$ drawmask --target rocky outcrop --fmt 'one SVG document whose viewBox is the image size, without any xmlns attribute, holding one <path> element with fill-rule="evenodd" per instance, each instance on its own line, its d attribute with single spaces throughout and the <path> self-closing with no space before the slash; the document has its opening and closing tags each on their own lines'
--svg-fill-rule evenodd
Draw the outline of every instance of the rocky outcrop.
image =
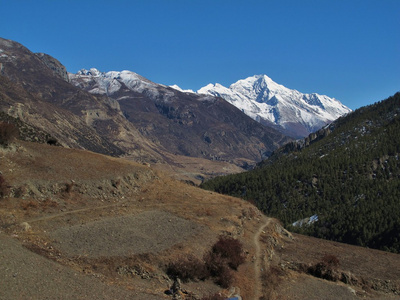
<svg viewBox="0 0 400 300">
<path fill-rule="evenodd" d="M 61 146 L 56 139 L 46 132 L 34 126 L 32 126 L 22 121 L 18 118 L 15 118 L 5 113 L 0 111 L 0 121 L 10 123 L 17 127 L 18 131 L 18 139 L 31 142 L 45 143 L 57 146 Z"/>
<path fill-rule="evenodd" d="M 310 134 L 306 137 L 305 138 L 300 140 L 292 141 L 286 144 L 281 148 L 276 151 L 275 153 L 288 153 L 292 152 L 299 151 L 304 148 L 309 146 L 315 142 L 316 142 L 329 135 L 334 129 L 335 127 L 333 122 L 332 124 L 328 125 L 323 128 L 322 128 L 316 132 Z"/>
<path fill-rule="evenodd" d="M 42 61 L 45 65 L 53 71 L 54 75 L 59 77 L 68 82 L 69 82 L 68 73 L 64 65 L 61 64 L 58 60 L 51 56 L 47 54 L 43 53 L 36 53 L 36 54 Z"/>
<path fill-rule="evenodd" d="M 323 128 L 322 128 L 316 132 L 312 133 L 307 137 L 304 140 L 304 146 L 306 147 L 315 142 L 329 135 L 332 131 L 334 127 L 335 126 L 328 126 Z"/>
</svg>

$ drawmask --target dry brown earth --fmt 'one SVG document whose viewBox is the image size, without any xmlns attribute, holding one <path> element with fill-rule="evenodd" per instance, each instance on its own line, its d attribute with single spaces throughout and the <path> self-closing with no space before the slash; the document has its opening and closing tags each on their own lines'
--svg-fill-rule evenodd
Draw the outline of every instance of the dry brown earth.
<svg viewBox="0 0 400 300">
<path fill-rule="evenodd" d="M 295 235 L 293 240 L 275 220 L 269 220 L 250 204 L 239 199 L 205 191 L 176 180 L 152 167 L 85 151 L 67 149 L 46 145 L 22 142 L 0 152 L 0 170 L 10 186 L 7 197 L 0 200 L 0 299 L 172 299 L 163 293 L 173 282 L 165 273 L 167 264 L 190 253 L 200 258 L 209 250 L 220 234 L 232 235 L 243 243 L 247 261 L 235 272 L 233 286 L 244 299 L 257 299 L 260 294 L 266 299 L 353 299 L 357 298 L 390 299 L 399 298 L 390 288 L 396 285 L 400 277 L 400 261 L 398 255 Z M 294 265 L 317 263 L 324 254 L 335 254 L 339 258 L 341 269 L 366 282 L 366 284 L 348 285 L 326 281 L 296 271 Z M 226 295 L 231 293 L 208 280 L 183 284 L 183 288 L 200 296 L 220 292 Z"/>
<path fill-rule="evenodd" d="M 275 248 L 276 259 L 275 264 L 285 269 L 287 273 L 287 277 L 283 281 L 279 287 L 279 293 L 283 299 L 354 299 L 362 298 L 375 299 L 400 299 L 400 255 L 392 253 L 334 242 L 296 234 L 294 234 L 294 240 L 287 239 L 282 244 Z M 294 271 L 299 264 L 312 265 L 320 262 L 325 255 L 333 255 L 337 257 L 339 261 L 339 270 L 354 278 L 354 282 L 350 284 L 345 284 L 341 282 L 333 282 L 313 277 L 297 271 Z"/>
<path fill-rule="evenodd" d="M 36 276 L 19 276 L 19 282 L 11 281 L 1 293 L 8 296 L 29 294 L 32 299 L 39 299 L 41 290 L 48 288 L 48 295 L 59 293 L 69 285 L 79 293 L 81 278 L 90 278 L 89 284 L 96 290 L 96 284 L 112 286 L 121 293 L 115 292 L 115 299 L 125 299 L 126 294 L 138 295 L 147 294 L 165 298 L 164 292 L 172 283 L 165 273 L 165 265 L 190 252 L 201 258 L 221 234 L 233 235 L 242 241 L 250 258 L 254 253 L 252 238 L 265 219 L 253 206 L 241 200 L 208 192 L 170 178 L 146 165 L 140 165 L 121 159 L 112 158 L 85 151 L 66 149 L 52 146 L 21 142 L 10 149 L 1 151 L 0 169 L 10 186 L 9 197 L 0 201 L 1 230 L 5 241 L 1 254 L 4 259 L 16 248 L 20 259 L 30 263 L 16 271 L 8 267 L 0 271 L 0 275 L 9 278 L 16 272 L 30 274 L 35 267 Z M 246 297 L 252 297 L 253 265 L 250 259 L 235 275 L 235 284 Z M 199 295 L 205 295 L 223 290 L 210 281 L 185 284 L 187 289 Z M 55 286 L 47 282 L 54 280 L 55 275 L 49 276 L 58 265 L 59 270 L 56 281 L 64 281 L 70 284 L 56 286 L 60 290 L 54 291 Z"/>
</svg>

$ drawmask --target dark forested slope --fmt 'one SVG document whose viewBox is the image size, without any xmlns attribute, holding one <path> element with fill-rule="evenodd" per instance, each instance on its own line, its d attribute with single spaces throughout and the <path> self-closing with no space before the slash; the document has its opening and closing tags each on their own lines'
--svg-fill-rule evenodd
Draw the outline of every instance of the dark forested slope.
<svg viewBox="0 0 400 300">
<path fill-rule="evenodd" d="M 292 230 L 322 238 L 396 252 L 400 251 L 400 92 L 391 97 L 373 105 L 361 108 L 333 123 L 323 130 L 320 139 L 316 135 L 301 142 L 282 148 L 269 159 L 261 163 L 259 167 L 249 172 L 218 178 L 205 182 L 201 187 L 222 193 L 233 195 L 252 201 L 267 214 L 277 217 Z M 301 227 L 292 225 L 295 221 L 317 215 L 318 221 Z"/>
</svg>

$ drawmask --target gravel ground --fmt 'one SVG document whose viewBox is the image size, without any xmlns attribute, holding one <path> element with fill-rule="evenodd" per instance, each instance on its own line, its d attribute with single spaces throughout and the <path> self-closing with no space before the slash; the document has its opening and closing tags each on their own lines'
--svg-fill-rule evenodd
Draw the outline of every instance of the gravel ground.
<svg viewBox="0 0 400 300">
<path fill-rule="evenodd" d="M 288 281 L 284 283 L 280 286 L 280 292 L 284 294 L 288 299 L 296 300 L 309 299 L 313 299 L 338 300 L 336 299 L 347 300 L 358 299 L 358 297 L 352 292 L 351 287 L 337 284 L 306 276 L 301 276 L 295 281 Z"/>
<path fill-rule="evenodd" d="M 86 276 L 71 269 L 60 265 L 54 262 L 32 252 L 20 245 L 19 241 L 0 233 L 0 300 L 23 299 L 126 299 L 151 300 L 160 299 L 160 296 L 154 296 L 147 294 L 143 294 L 123 289 L 116 286 L 110 286 L 104 283 L 98 278 L 91 276 Z"/>
<path fill-rule="evenodd" d="M 161 251 L 169 248 L 179 243 L 201 231 L 201 226 L 195 223 L 176 216 L 170 213 L 161 211 L 146 211 L 136 215 L 132 215 L 109 218 L 80 225 L 59 228 L 50 234 L 50 238 L 54 241 L 54 246 L 58 248 L 64 255 L 75 256 L 80 255 L 94 258 L 97 257 L 123 256 L 146 253 L 151 253 L 155 254 Z"/>
</svg>

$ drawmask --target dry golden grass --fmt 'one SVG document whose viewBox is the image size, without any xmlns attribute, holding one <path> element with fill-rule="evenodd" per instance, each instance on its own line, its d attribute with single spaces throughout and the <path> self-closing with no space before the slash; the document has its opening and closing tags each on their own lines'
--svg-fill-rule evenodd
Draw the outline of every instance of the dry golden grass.
<svg viewBox="0 0 400 300">
<path fill-rule="evenodd" d="M 228 234 L 241 240 L 247 253 L 254 253 L 251 239 L 264 217 L 253 215 L 247 213 L 254 210 L 252 205 L 241 200 L 202 190 L 175 179 L 156 169 L 122 159 L 113 158 L 81 150 L 74 150 L 51 146 L 21 142 L 11 151 L 1 153 L 0 169 L 11 185 L 10 197 L 0 201 L 0 214 L 2 218 L 2 231 L 18 236 L 32 251 L 80 272 L 99 276 L 108 283 L 143 292 L 150 291 L 164 291 L 171 283 L 164 272 L 167 263 L 189 253 L 201 259 L 221 234 Z M 235 274 L 235 285 L 242 290 L 242 296 L 251 297 L 253 289 L 248 286 L 252 275 L 247 272 L 251 269 L 251 262 L 247 262 L 247 267 L 240 268 Z M 132 232 L 129 226 L 142 225 L 136 222 L 135 216 L 152 213 L 158 217 L 143 228 L 142 232 Z M 147 238 L 148 253 L 136 252 L 131 240 L 127 238 L 127 234 L 134 234 L 137 241 Z M 197 287 L 204 295 L 218 291 L 218 287 L 208 282 L 198 282 Z M 91 237 L 90 243 L 75 242 L 69 237 L 68 232 L 77 238 Z M 107 251 L 99 251 L 100 255 L 90 255 L 91 247 L 100 247 L 109 247 Z M 175 220 L 181 220 L 182 226 L 178 230 L 169 225 Z M 19 225 L 24 222 L 30 225 L 30 231 L 23 231 Z M 110 235 L 117 235 L 114 243 L 101 243 L 105 239 L 112 240 Z M 152 241 L 150 234 L 151 223 L 157 240 Z M 151 251 L 151 242 L 154 242 L 157 252 Z M 171 239 L 175 234 L 180 234 L 183 238 Z M 59 246 L 78 247 L 74 250 Z M 118 254 L 118 258 L 112 255 L 113 251 Z M 109 230 L 99 230 L 103 226 Z M 83 249 L 80 256 L 78 249 Z"/>
<path fill-rule="evenodd" d="M 54 274 L 54 266 L 63 270 L 60 278 L 74 286 L 72 273 L 79 274 L 78 278 L 92 278 L 88 282 L 93 288 L 104 282 L 122 299 L 129 293 L 136 299 L 163 299 L 165 290 L 173 283 L 165 274 L 167 264 L 189 254 L 201 259 L 222 234 L 233 236 L 242 242 L 247 259 L 234 274 L 234 285 L 244 299 L 252 299 L 261 290 L 264 296 L 276 299 L 314 298 L 335 299 L 338 295 L 344 299 L 353 299 L 352 291 L 347 286 L 330 283 L 292 271 L 286 265 L 297 263 L 314 263 L 326 254 L 335 254 L 340 262 L 340 268 L 355 275 L 369 279 L 377 278 L 393 282 L 400 277 L 398 255 L 314 239 L 296 235 L 294 240 L 287 238 L 276 220 L 272 220 L 268 227 L 264 228 L 267 220 L 253 205 L 239 199 L 203 190 L 185 183 L 153 167 L 85 151 L 22 142 L 0 153 L 0 170 L 10 186 L 9 196 L 0 200 L 0 238 L 4 240 L 0 255 L 14 252 L 21 256 L 15 261 L 35 261 L 37 275 L 46 278 L 46 274 Z M 183 284 L 188 291 L 197 291 L 199 296 L 214 294 L 223 290 L 210 280 Z M 14 281 L 9 281 L 4 293 L 18 291 L 21 295 L 35 293 L 33 279 L 25 275 L 18 286 L 12 285 Z M 146 251 L 137 251 L 131 241 L 146 241 Z M 260 276 L 264 282 L 255 277 L 255 263 L 261 267 Z M 78 238 L 91 237 L 87 244 L 83 241 L 76 242 L 68 235 Z M 258 249 L 254 238 L 259 232 L 263 228 Z M 7 270 L 0 268 L 0 277 L 8 278 Z M 57 262 L 51 267 L 44 258 Z M 32 251 L 23 251 L 19 248 L 22 244 Z M 109 248 L 92 251 L 90 247 L 102 247 Z M 283 274 L 278 271 L 284 264 L 286 269 Z M 74 245 L 83 249 L 82 253 L 74 249 Z M 374 292 L 369 291 L 365 296 L 375 296 Z M 149 216 L 145 223 L 140 216 Z M 183 224 L 175 230 L 173 224 Z M 138 231 L 130 230 L 132 226 L 137 226 Z M 39 254 L 42 259 L 37 259 L 34 253 Z M 216 171 L 222 165 L 215 164 Z M 62 243 L 69 243 L 67 247 L 62 247 Z M 45 280 L 40 284 L 47 285 Z"/>
</svg>

